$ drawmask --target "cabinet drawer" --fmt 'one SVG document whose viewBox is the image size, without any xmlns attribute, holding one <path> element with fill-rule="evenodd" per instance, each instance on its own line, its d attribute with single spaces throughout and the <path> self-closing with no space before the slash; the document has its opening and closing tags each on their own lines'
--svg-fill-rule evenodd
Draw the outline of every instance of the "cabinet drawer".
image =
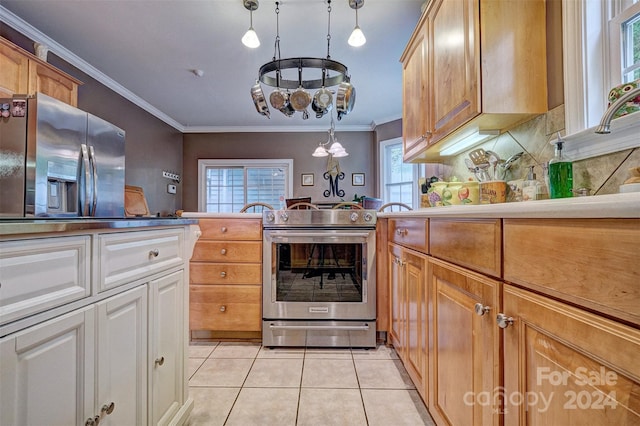
<svg viewBox="0 0 640 426">
<path fill-rule="evenodd" d="M 97 246 L 98 254 L 98 275 L 98 291 L 103 291 L 175 266 L 181 265 L 184 261 L 183 257 L 184 249 L 184 235 L 182 229 L 171 229 L 169 230 L 129 232 L 125 233 L 103 234 L 98 236 Z"/>
<path fill-rule="evenodd" d="M 639 260 L 640 244 L 640 219 L 573 219 L 569 220 L 551 219 L 504 219 L 504 276 L 505 280 L 587 308 L 611 316 L 640 325 L 640 264 Z"/>
<path fill-rule="evenodd" d="M 501 265 L 502 251 L 502 228 L 500 219 L 457 219 L 431 218 L 429 225 L 429 242 L 431 255 L 488 275 L 501 278 L 502 269 Z"/>
<path fill-rule="evenodd" d="M 222 240 L 262 240 L 262 230 L 261 219 L 235 219 L 223 218 L 217 219 L 199 219 L 199 225 L 202 232 L 201 240 L 205 239 Z"/>
<path fill-rule="evenodd" d="M 428 254 L 428 219 L 410 219 L 389 219 L 388 226 L 388 239 L 393 242 L 397 243 L 404 246 L 412 248 L 423 253 Z"/>
<path fill-rule="evenodd" d="M 262 284 L 262 265 L 257 263 L 242 264 L 238 263 L 218 263 L 196 262 L 190 262 L 190 284 Z"/>
<path fill-rule="evenodd" d="M 196 244 L 191 261 L 227 262 L 232 263 L 261 262 L 262 256 L 262 241 L 214 241 L 204 240 L 197 243 Z"/>
<path fill-rule="evenodd" d="M 0 243 L 0 325 L 86 297 L 90 295 L 90 272 L 91 240 L 89 236 L 76 236 L 18 241 L 9 241 Z"/>
<path fill-rule="evenodd" d="M 191 285 L 190 290 L 190 330 L 239 331 L 261 331 L 261 286 L 211 286 Z"/>
</svg>

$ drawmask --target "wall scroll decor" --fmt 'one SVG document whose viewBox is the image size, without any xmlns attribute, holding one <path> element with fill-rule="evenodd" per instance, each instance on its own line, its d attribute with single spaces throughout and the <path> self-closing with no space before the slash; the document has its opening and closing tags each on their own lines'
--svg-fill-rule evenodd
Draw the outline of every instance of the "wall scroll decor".
<svg viewBox="0 0 640 426">
<path fill-rule="evenodd" d="M 343 180 L 345 176 L 344 172 L 341 171 L 338 160 L 331 154 L 328 156 L 327 167 L 327 171 L 323 175 L 324 180 L 329 180 L 329 189 L 323 192 L 324 197 L 342 197 L 345 195 L 345 191 L 340 189 L 338 185 L 339 180 Z"/>
<path fill-rule="evenodd" d="M 364 186 L 365 184 L 365 174 L 363 173 L 352 173 L 352 186 Z"/>
<path fill-rule="evenodd" d="M 313 186 L 314 184 L 314 174 L 302 174 L 302 180 L 301 185 L 304 186 Z"/>
</svg>

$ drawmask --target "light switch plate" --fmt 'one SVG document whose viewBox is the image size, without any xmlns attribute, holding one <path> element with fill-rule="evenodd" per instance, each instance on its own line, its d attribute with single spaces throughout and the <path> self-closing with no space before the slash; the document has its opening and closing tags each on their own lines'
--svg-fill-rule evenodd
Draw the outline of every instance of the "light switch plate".
<svg viewBox="0 0 640 426">
<path fill-rule="evenodd" d="M 176 185 L 172 184 L 168 184 L 167 187 L 167 192 L 171 194 L 176 194 Z"/>
</svg>

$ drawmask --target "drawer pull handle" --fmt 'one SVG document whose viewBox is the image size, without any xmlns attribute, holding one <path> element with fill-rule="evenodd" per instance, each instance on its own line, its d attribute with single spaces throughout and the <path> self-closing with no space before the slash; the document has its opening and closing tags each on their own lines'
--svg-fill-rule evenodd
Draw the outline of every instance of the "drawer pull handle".
<svg viewBox="0 0 640 426">
<path fill-rule="evenodd" d="M 163 356 L 155 360 L 155 365 L 157 366 L 161 366 L 163 365 L 165 360 Z"/>
<path fill-rule="evenodd" d="M 99 422 L 100 419 L 99 416 L 94 416 L 96 417 L 89 417 L 85 422 L 85 426 L 97 426 Z"/>
<path fill-rule="evenodd" d="M 158 257 L 159 255 L 159 251 L 158 249 L 154 249 L 154 250 L 149 251 L 149 256 L 150 258 L 154 257 Z"/>
<path fill-rule="evenodd" d="M 224 278 L 225 276 L 226 278 L 227 273 L 224 271 L 223 270 L 220 274 L 220 276 Z"/>
<path fill-rule="evenodd" d="M 227 232 L 227 228 L 226 227 L 222 227 L 221 230 L 222 233 L 226 233 Z"/>
<path fill-rule="evenodd" d="M 220 252 L 221 254 L 222 255 L 226 255 L 227 251 L 227 250 L 223 248 L 223 250 L 222 248 Z"/>
<path fill-rule="evenodd" d="M 513 325 L 515 321 L 513 317 L 509 317 L 506 315 L 502 313 L 498 313 L 496 319 L 497 323 L 500 328 L 504 329 L 511 325 Z"/>
<path fill-rule="evenodd" d="M 475 312 L 478 316 L 482 316 L 490 311 L 492 309 L 488 306 L 486 306 L 480 303 L 476 303 L 474 307 Z"/>
<path fill-rule="evenodd" d="M 221 305 L 220 308 L 220 312 L 224 312 L 226 311 L 226 307 L 225 305 Z"/>
<path fill-rule="evenodd" d="M 399 228 L 396 230 L 396 234 L 399 236 L 402 236 L 407 235 L 408 231 L 405 227 L 404 229 Z"/>
</svg>

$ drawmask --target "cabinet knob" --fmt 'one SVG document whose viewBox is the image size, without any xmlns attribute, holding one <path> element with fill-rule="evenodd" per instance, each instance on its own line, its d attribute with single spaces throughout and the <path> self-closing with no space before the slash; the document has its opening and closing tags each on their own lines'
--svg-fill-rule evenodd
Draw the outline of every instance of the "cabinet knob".
<svg viewBox="0 0 640 426">
<path fill-rule="evenodd" d="M 220 252 L 221 254 L 222 255 L 226 255 L 227 251 L 224 247 L 223 250 L 222 248 Z"/>
<path fill-rule="evenodd" d="M 480 303 L 476 303 L 474 306 L 475 313 L 480 316 L 482 316 L 490 311 L 492 309 L 488 306 L 486 306 Z"/>
<path fill-rule="evenodd" d="M 89 417 L 85 422 L 85 426 L 96 426 L 99 422 L 99 416 L 94 416 L 96 417 Z"/>
<path fill-rule="evenodd" d="M 511 325 L 513 325 L 515 321 L 513 317 L 509 317 L 506 315 L 502 313 L 498 313 L 496 319 L 497 324 L 500 328 L 504 329 Z"/>
<path fill-rule="evenodd" d="M 220 276 L 224 278 L 225 276 L 226 278 L 227 273 L 225 271 L 221 271 L 223 272 L 220 272 Z"/>
<path fill-rule="evenodd" d="M 226 311 L 226 307 L 225 305 L 221 305 L 220 308 L 220 312 L 224 312 Z"/>
<path fill-rule="evenodd" d="M 163 356 L 161 357 L 156 359 L 155 361 L 155 365 L 157 366 L 161 366 L 163 365 L 165 360 Z"/>
<path fill-rule="evenodd" d="M 108 404 L 104 404 L 101 410 L 101 417 L 105 415 L 109 415 L 110 414 L 114 411 L 115 405 L 115 404 L 113 401 Z"/>
<path fill-rule="evenodd" d="M 159 251 L 158 249 L 154 249 L 154 250 L 149 251 L 149 255 L 150 259 L 152 257 L 158 257 L 159 255 Z"/>
<path fill-rule="evenodd" d="M 227 232 L 227 228 L 226 227 L 222 227 L 221 230 L 222 233 L 226 233 Z"/>
<path fill-rule="evenodd" d="M 406 228 L 398 228 L 397 230 L 396 228 L 396 233 L 398 236 L 402 236 L 407 235 L 408 231 Z"/>
</svg>

